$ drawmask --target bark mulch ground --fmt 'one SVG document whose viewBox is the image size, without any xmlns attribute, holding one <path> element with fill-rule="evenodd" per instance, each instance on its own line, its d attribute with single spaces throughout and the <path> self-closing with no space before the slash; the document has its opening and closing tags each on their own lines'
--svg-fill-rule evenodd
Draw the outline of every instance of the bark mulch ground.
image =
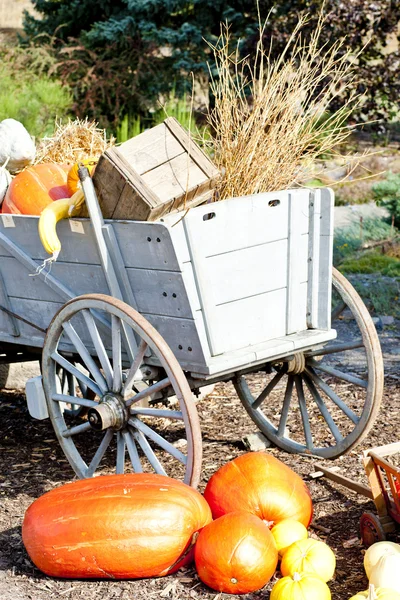
<svg viewBox="0 0 400 600">
<path fill-rule="evenodd" d="M 0 401 L 0 600 L 45 600 L 52 599 L 141 600 L 155 598 L 218 600 L 240 597 L 216 593 L 199 582 L 193 567 L 168 578 L 130 581 L 107 581 L 57 580 L 44 576 L 31 564 L 21 541 L 21 525 L 24 513 L 32 501 L 48 490 L 73 479 L 73 474 L 59 447 L 49 421 L 35 421 L 29 416 L 24 395 L 3 391 Z M 314 459 L 289 454 L 272 447 L 270 451 L 307 480 L 313 498 L 315 510 L 311 535 L 328 543 L 337 555 L 336 578 L 329 584 L 333 600 L 346 600 L 356 592 L 368 588 L 363 569 L 363 550 L 359 537 L 359 519 L 364 511 L 376 512 L 373 503 L 344 488 L 324 480 L 310 480 L 309 475 L 313 470 Z M 198 403 L 202 429 L 204 453 L 202 491 L 206 482 L 219 466 L 246 451 L 241 438 L 257 429 L 241 405 L 231 384 L 219 384 L 211 395 Z M 343 474 L 367 484 L 361 460 L 361 450 L 399 440 L 400 414 L 400 379 L 399 362 L 392 350 L 399 344 L 399 331 L 388 328 L 381 335 L 388 373 L 382 407 L 376 423 L 369 436 L 357 449 L 329 464 L 340 466 Z M 248 600 L 269 598 L 270 583 L 263 590 L 241 597 Z M 390 539 L 400 542 L 400 529 Z"/>
</svg>

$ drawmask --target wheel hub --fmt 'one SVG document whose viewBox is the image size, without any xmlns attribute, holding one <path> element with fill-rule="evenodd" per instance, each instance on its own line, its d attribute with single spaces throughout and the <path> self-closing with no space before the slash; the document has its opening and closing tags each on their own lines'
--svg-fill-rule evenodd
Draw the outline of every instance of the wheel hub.
<svg viewBox="0 0 400 600">
<path fill-rule="evenodd" d="M 292 359 L 287 363 L 287 370 L 288 374 L 290 372 L 296 375 L 301 373 L 305 370 L 306 364 L 305 357 L 304 353 L 300 352 L 294 354 Z"/>
<path fill-rule="evenodd" d="M 108 392 L 103 397 L 97 406 L 89 409 L 88 414 L 88 420 L 92 428 L 93 429 L 99 431 L 111 428 L 115 430 L 120 430 L 126 426 L 130 415 L 129 410 L 126 406 L 121 396 Z"/>
</svg>

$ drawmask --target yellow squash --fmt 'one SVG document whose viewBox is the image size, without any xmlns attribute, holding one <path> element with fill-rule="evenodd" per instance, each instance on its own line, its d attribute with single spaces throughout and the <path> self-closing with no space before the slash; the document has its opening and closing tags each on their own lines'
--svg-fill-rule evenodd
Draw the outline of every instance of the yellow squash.
<svg viewBox="0 0 400 600">
<path fill-rule="evenodd" d="M 78 216 L 81 209 L 84 203 L 84 195 L 82 190 L 78 190 L 74 195 L 68 198 L 57 200 L 49 204 L 41 213 L 38 226 L 39 236 L 43 246 L 47 253 L 52 254 L 52 260 L 57 260 L 59 254 L 61 250 L 61 244 L 56 231 L 56 225 L 60 220 L 74 216 Z"/>
</svg>

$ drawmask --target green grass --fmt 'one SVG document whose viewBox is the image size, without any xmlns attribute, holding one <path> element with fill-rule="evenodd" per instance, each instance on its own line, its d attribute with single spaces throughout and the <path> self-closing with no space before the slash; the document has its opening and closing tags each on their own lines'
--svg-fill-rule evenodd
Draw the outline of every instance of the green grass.
<svg viewBox="0 0 400 600">
<path fill-rule="evenodd" d="M 0 79 L 1 83 L 0 94 L 0 121 L 7 118 L 12 118 L 21 122 L 32 136 L 39 137 L 50 135 L 54 132 L 54 123 L 56 118 L 62 119 L 69 111 L 72 105 L 72 96 L 69 90 L 56 80 L 52 80 L 47 76 L 34 74 L 32 71 L 20 69 L 14 70 L 12 64 L 2 63 L 0 67 Z"/>
<path fill-rule="evenodd" d="M 335 266 L 341 265 L 345 259 L 352 257 L 356 253 L 360 251 L 364 243 L 390 239 L 395 233 L 390 225 L 381 219 L 373 218 L 368 218 L 363 221 L 362 231 L 359 223 L 354 223 L 347 227 L 335 231 L 333 249 L 333 261 Z"/>
</svg>

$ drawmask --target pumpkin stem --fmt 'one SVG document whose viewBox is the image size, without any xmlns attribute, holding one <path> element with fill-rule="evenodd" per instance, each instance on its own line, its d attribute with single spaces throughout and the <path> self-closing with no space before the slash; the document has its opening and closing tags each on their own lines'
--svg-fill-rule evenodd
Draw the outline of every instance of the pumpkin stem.
<svg viewBox="0 0 400 600">
<path fill-rule="evenodd" d="M 231 580 L 230 580 L 232 584 L 237 584 L 238 582 L 239 581 L 235 578 L 231 578 Z"/>
<path fill-rule="evenodd" d="M 297 582 L 301 580 L 302 577 L 301 576 L 298 572 L 295 572 L 292 577 L 293 581 Z"/>
<path fill-rule="evenodd" d="M 275 524 L 274 521 L 269 521 L 264 519 L 263 521 L 268 528 L 271 529 L 274 525 Z"/>
<path fill-rule="evenodd" d="M 375 587 L 374 584 L 369 584 L 369 591 L 368 595 L 367 600 L 377 600 L 378 597 L 375 591 Z"/>
</svg>

